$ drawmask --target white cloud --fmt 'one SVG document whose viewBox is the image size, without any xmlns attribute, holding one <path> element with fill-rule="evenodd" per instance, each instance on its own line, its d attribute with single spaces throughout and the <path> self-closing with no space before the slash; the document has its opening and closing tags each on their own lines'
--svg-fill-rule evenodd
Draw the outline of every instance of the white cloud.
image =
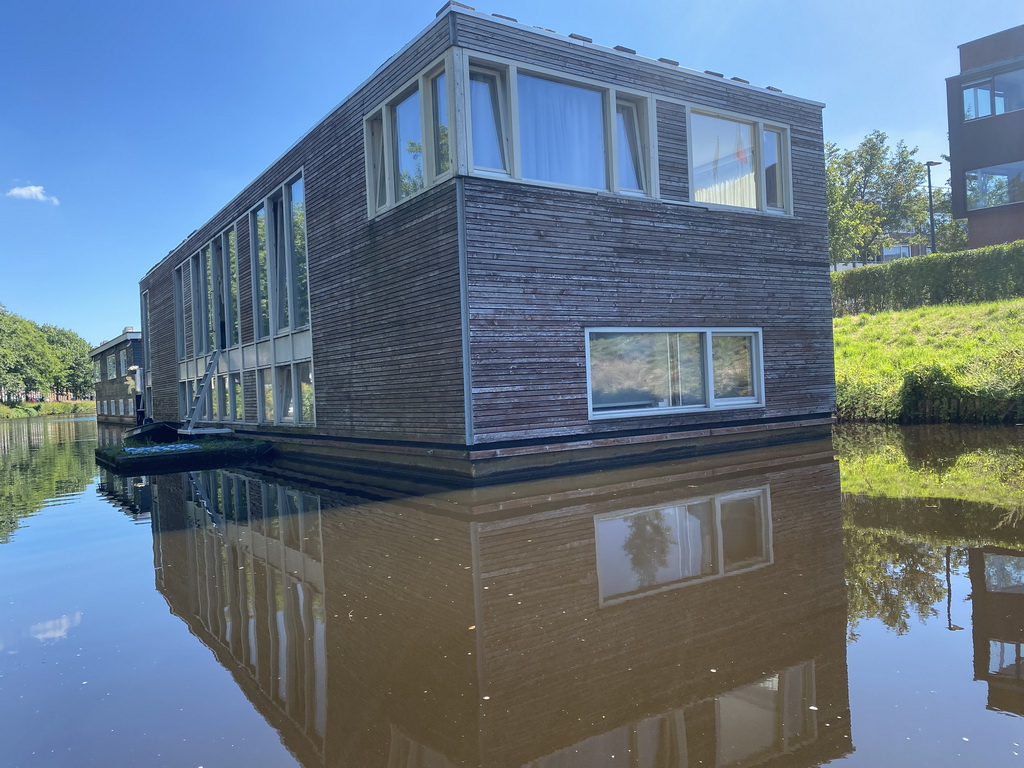
<svg viewBox="0 0 1024 768">
<path fill-rule="evenodd" d="M 11 188 L 6 194 L 8 196 L 23 199 L 40 201 L 41 202 L 50 202 L 55 205 L 59 205 L 58 198 L 46 194 L 43 186 L 24 186 Z"/>
<path fill-rule="evenodd" d="M 63 639 L 67 637 L 68 633 L 71 628 L 77 627 L 81 624 L 82 616 L 81 611 L 76 611 L 74 615 L 70 616 L 65 615 L 58 619 L 42 622 L 31 627 L 30 631 L 33 637 L 40 641 Z"/>
</svg>

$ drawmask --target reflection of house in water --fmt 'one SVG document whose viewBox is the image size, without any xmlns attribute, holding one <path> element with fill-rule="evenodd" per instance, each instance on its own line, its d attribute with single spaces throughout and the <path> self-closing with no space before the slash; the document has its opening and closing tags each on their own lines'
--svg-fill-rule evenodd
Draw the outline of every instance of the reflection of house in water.
<svg viewBox="0 0 1024 768">
<path fill-rule="evenodd" d="M 664 768 L 685 766 L 816 765 L 851 751 L 845 652 L 845 599 L 837 466 L 819 443 L 766 452 L 490 487 L 409 496 L 362 481 L 327 490 L 292 477 L 287 485 L 249 474 L 221 470 L 157 478 L 154 511 L 159 586 L 173 610 L 213 652 L 298 758 L 307 766 L 346 765 L 427 768 L 490 766 L 557 768 L 618 764 Z"/>
<path fill-rule="evenodd" d="M 99 466 L 99 481 L 98 492 L 131 517 L 138 522 L 148 521 L 151 515 L 152 489 L 148 476 L 131 476 L 119 475 Z"/>
<path fill-rule="evenodd" d="M 972 588 L 975 679 L 988 682 L 988 708 L 1024 716 L 1024 582 L 1024 552 L 995 547 L 972 548 L 969 552 L 969 565 Z"/>
</svg>

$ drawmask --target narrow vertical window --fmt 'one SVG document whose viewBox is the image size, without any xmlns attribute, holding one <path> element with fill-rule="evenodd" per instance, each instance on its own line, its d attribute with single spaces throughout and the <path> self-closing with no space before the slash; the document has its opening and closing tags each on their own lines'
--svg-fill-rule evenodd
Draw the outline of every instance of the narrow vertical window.
<svg viewBox="0 0 1024 768">
<path fill-rule="evenodd" d="M 251 216 L 252 270 L 253 278 L 255 331 L 257 339 L 267 338 L 270 334 L 270 316 L 268 286 L 266 207 L 261 205 Z"/>
<path fill-rule="evenodd" d="M 144 291 L 141 297 L 141 314 L 142 336 L 143 362 L 143 370 L 148 372 L 151 368 L 151 357 L 150 350 L 151 340 L 149 322 L 149 291 Z M 177 318 L 174 319 L 177 327 Z"/>
<path fill-rule="evenodd" d="M 397 200 L 401 200 L 418 192 L 424 188 L 423 149 L 419 90 L 415 90 L 391 108 L 394 129 L 392 149 L 396 171 L 395 182 L 395 195 Z"/>
<path fill-rule="evenodd" d="M 450 149 L 448 104 L 445 72 L 443 72 L 431 80 L 434 124 L 433 128 L 434 154 L 434 175 L 438 176 L 447 172 L 451 168 Z"/>
<path fill-rule="evenodd" d="M 260 396 L 260 420 L 269 423 L 273 423 L 275 419 L 274 394 L 274 390 L 272 372 L 268 367 L 257 371 L 258 379 L 258 385 Z"/>
<path fill-rule="evenodd" d="M 290 247 L 290 267 L 293 287 L 295 327 L 303 327 L 309 324 L 308 278 L 307 269 L 307 237 L 303 179 L 300 177 L 288 186 Z"/>
<path fill-rule="evenodd" d="M 229 376 L 229 405 L 230 419 L 233 421 L 242 421 L 244 412 L 242 392 L 241 373 L 231 373 Z"/>
<path fill-rule="evenodd" d="M 224 265 L 223 270 L 226 280 L 226 294 L 224 300 L 225 311 L 224 320 L 227 331 L 227 337 L 226 342 L 228 347 L 237 346 L 240 342 L 240 332 L 238 307 L 239 291 L 239 283 L 235 229 L 231 228 L 222 238 L 222 251 L 224 255 Z"/>
<path fill-rule="evenodd" d="M 749 335 L 732 335 L 714 334 L 712 338 L 712 364 L 714 375 L 714 400 L 743 399 L 752 399 L 755 395 L 754 384 L 755 368 L 753 338 Z"/>
<path fill-rule="evenodd" d="M 370 171 L 373 184 L 373 192 L 376 208 L 384 208 L 387 204 L 387 189 L 385 156 L 386 148 L 382 116 L 378 114 L 369 121 L 370 143 Z"/>
<path fill-rule="evenodd" d="M 214 299 L 215 281 L 213 272 L 214 267 L 211 255 L 211 250 L 208 245 L 202 251 L 201 259 L 202 264 L 204 327 L 205 333 L 205 351 L 209 352 L 217 348 L 216 324 Z"/>
<path fill-rule="evenodd" d="M 298 392 L 298 397 L 300 409 L 300 422 L 309 424 L 314 423 L 314 395 L 311 364 L 308 360 L 295 365 L 295 375 Z"/>
<path fill-rule="evenodd" d="M 618 185 L 620 190 L 643 193 L 645 189 L 645 179 L 639 118 L 636 105 L 629 102 L 619 101 L 616 107 Z"/>
<path fill-rule="evenodd" d="M 470 74 L 470 92 L 473 164 L 476 169 L 505 172 L 509 171 L 506 148 L 505 111 L 505 90 L 503 78 L 497 72 L 474 70 Z"/>
<path fill-rule="evenodd" d="M 293 422 L 295 421 L 295 402 L 291 365 L 285 365 L 279 366 L 275 369 L 277 384 L 276 390 L 280 398 L 278 416 L 279 420 Z"/>
<path fill-rule="evenodd" d="M 270 259 L 270 269 L 274 277 L 271 286 L 271 303 L 274 313 L 274 332 L 287 329 L 290 325 L 288 265 L 284 202 L 283 195 L 279 193 L 270 200 L 271 218 L 269 231 Z"/>
<path fill-rule="evenodd" d="M 765 199 L 765 204 L 768 209 L 785 210 L 785 202 L 783 180 L 782 156 L 783 136 L 780 131 L 773 129 L 764 129 L 763 134 L 763 155 Z"/>
</svg>

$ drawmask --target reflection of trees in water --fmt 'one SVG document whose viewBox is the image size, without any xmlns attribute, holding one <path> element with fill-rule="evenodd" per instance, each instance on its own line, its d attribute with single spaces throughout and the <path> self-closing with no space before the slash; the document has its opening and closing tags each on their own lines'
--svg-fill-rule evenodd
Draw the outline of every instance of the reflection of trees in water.
<svg viewBox="0 0 1024 768">
<path fill-rule="evenodd" d="M 662 511 L 652 510 L 631 516 L 628 521 L 629 533 L 623 545 L 623 550 L 630 556 L 631 569 L 638 575 L 641 587 L 654 586 L 657 582 L 657 573 L 660 568 L 666 567 L 669 549 L 674 543 L 669 526 Z"/>
<path fill-rule="evenodd" d="M 938 614 L 933 605 L 946 597 L 945 572 L 945 549 L 921 543 L 905 541 L 897 534 L 875 529 L 847 526 L 845 532 L 846 556 L 846 578 L 849 606 L 849 640 L 854 641 L 859 638 L 855 628 L 862 620 L 875 618 L 900 635 L 909 631 L 911 617 L 923 621 Z"/>
<path fill-rule="evenodd" d="M 64 495 L 82 492 L 95 475 L 94 457 L 96 426 L 95 420 L 52 420 L 31 418 L 13 420 L 9 423 L 0 422 L 0 543 L 7 543 L 22 518 L 32 515 L 44 506 L 46 502 Z"/>
</svg>

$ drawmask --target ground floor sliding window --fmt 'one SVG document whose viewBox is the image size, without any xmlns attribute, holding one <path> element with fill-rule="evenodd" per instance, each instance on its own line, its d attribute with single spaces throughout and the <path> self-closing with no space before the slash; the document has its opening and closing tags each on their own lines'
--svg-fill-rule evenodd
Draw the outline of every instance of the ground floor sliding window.
<svg viewBox="0 0 1024 768">
<path fill-rule="evenodd" d="M 660 329 L 597 328 L 587 330 L 588 399 L 590 416 L 596 418 L 763 406 L 764 402 L 760 329 L 700 329 L 682 328 Z"/>
</svg>

